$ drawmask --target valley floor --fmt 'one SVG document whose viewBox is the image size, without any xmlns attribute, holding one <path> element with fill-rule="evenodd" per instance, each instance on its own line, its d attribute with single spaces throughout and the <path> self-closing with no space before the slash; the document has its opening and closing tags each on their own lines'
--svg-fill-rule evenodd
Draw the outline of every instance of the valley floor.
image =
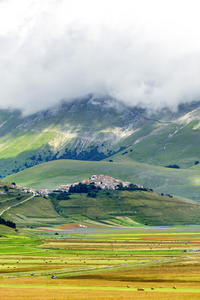
<svg viewBox="0 0 200 300">
<path fill-rule="evenodd" d="M 0 235 L 0 282 L 1 298 L 6 300 L 15 299 L 19 300 L 36 299 L 60 300 L 65 299 L 147 299 L 151 300 L 160 299 L 200 299 L 200 253 L 199 249 L 200 243 L 200 227 L 150 227 L 93 229 L 77 228 L 73 226 L 64 230 L 55 231 L 55 228 L 45 228 L 28 230 L 21 229 L 18 235 Z"/>
</svg>

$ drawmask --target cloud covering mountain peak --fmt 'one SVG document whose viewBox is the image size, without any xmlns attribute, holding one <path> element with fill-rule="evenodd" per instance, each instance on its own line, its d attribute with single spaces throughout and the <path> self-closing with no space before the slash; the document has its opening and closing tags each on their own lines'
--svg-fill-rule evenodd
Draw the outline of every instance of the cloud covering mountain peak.
<svg viewBox="0 0 200 300">
<path fill-rule="evenodd" d="M 139 1 L 107 1 L 75 0 L 27 1 L 2 0 L 0 4 L 0 106 L 5 107 L 15 107 L 22 108 L 27 113 L 38 111 L 54 104 L 62 99 L 68 99 L 82 96 L 89 93 L 108 94 L 131 105 L 149 106 L 157 108 L 167 106 L 173 109 L 180 103 L 200 99 L 200 86 L 199 82 L 200 74 L 200 45 L 198 36 L 199 20 L 197 8 L 198 1 L 167 1 L 166 3 L 156 0 L 149 1 L 145 0 Z"/>
</svg>

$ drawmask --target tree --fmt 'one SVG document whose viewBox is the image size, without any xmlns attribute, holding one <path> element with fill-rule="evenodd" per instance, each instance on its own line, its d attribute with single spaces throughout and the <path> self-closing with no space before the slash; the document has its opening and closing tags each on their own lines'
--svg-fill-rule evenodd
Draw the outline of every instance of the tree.
<svg viewBox="0 0 200 300">
<path fill-rule="evenodd" d="M 121 182 L 117 185 L 117 189 L 119 190 L 123 190 L 123 186 Z"/>
<path fill-rule="evenodd" d="M 89 197 L 95 198 L 97 195 L 97 194 L 96 190 L 92 190 L 88 192 L 87 195 Z"/>
<path fill-rule="evenodd" d="M 7 221 L 4 219 L 0 217 L 0 224 L 5 225 L 7 226 L 15 229 L 16 228 L 16 224 L 15 223 L 11 221 Z"/>
<path fill-rule="evenodd" d="M 4 188 L 5 192 L 8 192 L 9 191 L 9 187 L 5 185 Z"/>
</svg>

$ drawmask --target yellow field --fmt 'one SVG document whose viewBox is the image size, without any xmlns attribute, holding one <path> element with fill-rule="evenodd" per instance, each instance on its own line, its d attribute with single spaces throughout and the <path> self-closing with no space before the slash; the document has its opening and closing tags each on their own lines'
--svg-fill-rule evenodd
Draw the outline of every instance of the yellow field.
<svg viewBox="0 0 200 300">
<path fill-rule="evenodd" d="M 185 284 L 180 282 L 176 284 L 176 289 L 173 288 L 176 280 L 170 279 L 170 281 L 155 282 L 151 269 L 146 269 L 132 276 L 130 275 L 136 272 L 129 272 L 129 274 L 124 277 L 122 272 L 119 277 L 112 273 L 105 276 L 92 276 L 76 279 L 63 279 L 55 280 L 40 278 L 12 278 L 0 280 L 1 299 L 9 300 L 14 299 L 20 300 L 33 299 L 47 299 L 51 300 L 70 299 L 199 299 L 200 293 L 199 283 L 193 283 L 191 286 L 189 283 Z M 162 276 L 166 270 L 161 270 L 160 275 Z M 145 278 L 151 278 L 150 281 L 145 282 Z M 139 291 L 137 290 L 142 287 L 145 291 Z M 150 289 L 154 286 L 154 290 Z M 141 273 L 145 270 L 144 274 Z"/>
</svg>

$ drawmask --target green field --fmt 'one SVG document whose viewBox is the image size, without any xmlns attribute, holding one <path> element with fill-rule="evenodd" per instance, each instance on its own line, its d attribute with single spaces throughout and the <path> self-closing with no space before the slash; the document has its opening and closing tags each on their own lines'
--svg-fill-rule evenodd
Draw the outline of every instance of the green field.
<svg viewBox="0 0 200 300">
<path fill-rule="evenodd" d="M 50 229 L 46 228 L 23 230 L 19 233 L 14 232 L 5 234 L 0 225 L 0 286 L 2 299 L 15 299 L 20 300 L 31 299 L 53 300 L 70 299 L 147 299 L 151 300 L 164 299 L 199 299 L 200 289 L 200 253 L 193 249 L 198 249 L 200 241 L 199 228 L 192 227 L 172 228 L 146 227 L 128 228 L 124 229 L 102 228 L 96 229 L 92 227 L 86 229 L 58 225 Z M 51 275 L 56 276 L 53 280 Z"/>
<path fill-rule="evenodd" d="M 174 169 L 149 165 L 148 164 L 138 163 L 128 160 L 124 162 L 112 162 L 102 161 L 96 162 L 65 160 L 58 160 L 35 166 L 13 175 L 8 176 L 3 180 L 10 182 L 15 181 L 17 184 L 29 187 L 38 188 L 55 188 L 62 184 L 66 184 L 80 181 L 89 177 L 94 174 L 102 174 L 111 176 L 117 179 L 121 179 L 125 181 L 129 181 L 133 183 L 140 184 L 146 187 L 152 188 L 160 193 L 168 193 L 177 196 L 184 197 L 189 199 L 200 200 L 200 172 L 199 168 L 185 169 Z"/>
</svg>

